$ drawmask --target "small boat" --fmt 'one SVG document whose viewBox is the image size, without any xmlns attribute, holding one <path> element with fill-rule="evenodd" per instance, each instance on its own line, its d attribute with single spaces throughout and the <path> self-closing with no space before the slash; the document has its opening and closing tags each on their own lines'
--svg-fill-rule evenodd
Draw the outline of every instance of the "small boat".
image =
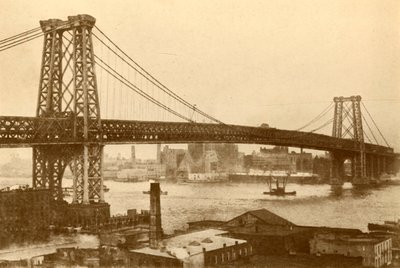
<svg viewBox="0 0 400 268">
<path fill-rule="evenodd" d="M 279 196 L 290 195 L 296 195 L 296 191 L 293 191 L 287 192 L 282 188 L 278 188 L 280 189 L 272 189 L 272 191 L 268 192 L 263 192 L 264 195 L 275 195 Z"/>
<path fill-rule="evenodd" d="M 290 173 L 287 173 L 286 176 L 272 176 L 272 172 L 271 171 L 271 176 L 268 180 L 269 188 L 269 192 L 263 192 L 264 195 L 274 195 L 279 196 L 292 195 L 296 195 L 296 191 L 285 192 L 287 191 L 285 190 L 288 179 L 290 177 Z M 273 188 L 273 186 L 275 183 L 275 188 Z M 281 181 L 280 179 L 281 177 Z"/>
</svg>

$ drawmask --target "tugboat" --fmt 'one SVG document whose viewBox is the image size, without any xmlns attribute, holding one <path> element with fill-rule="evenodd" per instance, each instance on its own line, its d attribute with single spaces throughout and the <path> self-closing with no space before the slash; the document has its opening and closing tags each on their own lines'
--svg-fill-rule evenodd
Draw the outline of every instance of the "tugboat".
<svg viewBox="0 0 400 268">
<path fill-rule="evenodd" d="M 269 192 L 263 192 L 263 194 L 268 195 L 284 196 L 287 195 L 296 195 L 296 191 L 294 191 L 286 192 L 285 190 L 288 179 L 290 177 L 290 173 L 286 173 L 286 176 L 273 176 L 271 172 L 271 176 L 268 180 L 269 188 Z M 281 181 L 280 183 L 279 177 L 282 177 Z M 273 188 L 273 184 L 275 183 L 275 188 Z"/>
</svg>

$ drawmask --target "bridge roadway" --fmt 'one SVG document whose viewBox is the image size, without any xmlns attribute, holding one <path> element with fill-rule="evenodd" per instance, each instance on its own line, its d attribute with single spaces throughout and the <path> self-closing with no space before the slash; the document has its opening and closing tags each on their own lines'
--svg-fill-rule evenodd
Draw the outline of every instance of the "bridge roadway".
<svg viewBox="0 0 400 268">
<path fill-rule="evenodd" d="M 360 150 L 358 146 L 353 140 L 336 138 L 326 135 L 304 132 L 271 128 L 254 127 L 235 125 L 195 123 L 147 121 L 101 120 L 102 133 L 90 133 L 88 142 L 107 144 L 128 144 L 175 143 L 208 142 L 219 143 L 260 144 L 286 146 L 338 152 L 348 155 L 352 155 Z M 10 116 L 0 116 L 0 148 L 30 147 L 38 145 L 84 144 L 83 133 L 73 134 L 74 124 L 73 120 L 67 117 L 57 118 L 49 118 Z M 366 143 L 365 148 L 367 154 L 391 157 L 397 157 L 392 148 Z"/>
</svg>

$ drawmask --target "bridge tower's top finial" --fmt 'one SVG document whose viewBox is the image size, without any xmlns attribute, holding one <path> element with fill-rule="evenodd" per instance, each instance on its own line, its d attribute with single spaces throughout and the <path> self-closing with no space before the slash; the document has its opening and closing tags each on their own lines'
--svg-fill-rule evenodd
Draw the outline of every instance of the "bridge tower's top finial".
<svg viewBox="0 0 400 268">
<path fill-rule="evenodd" d="M 338 97 L 334 97 L 333 100 L 335 103 L 338 102 L 355 101 L 361 101 L 361 99 L 362 99 L 360 95 L 355 95 L 357 96 L 344 97 L 342 96 Z"/>
<path fill-rule="evenodd" d="M 75 27 L 83 26 L 92 27 L 95 25 L 96 19 L 92 16 L 85 14 L 78 14 L 80 15 L 72 16 L 68 16 L 68 21 Z"/>
<path fill-rule="evenodd" d="M 62 20 L 58 19 L 50 19 L 46 20 L 42 20 L 40 21 L 40 25 L 43 31 L 49 31 L 57 27 L 58 27 L 62 26 L 64 22 Z"/>
<path fill-rule="evenodd" d="M 96 19 L 93 17 L 89 15 L 85 14 L 81 14 L 73 16 L 68 16 L 68 20 L 64 21 L 59 19 L 52 19 L 44 20 L 40 21 L 40 25 L 42 29 L 44 32 L 49 31 L 55 28 L 57 28 L 57 30 L 63 32 L 61 31 L 69 30 L 74 27 L 80 27 L 85 26 L 91 28 L 95 25 Z"/>
</svg>

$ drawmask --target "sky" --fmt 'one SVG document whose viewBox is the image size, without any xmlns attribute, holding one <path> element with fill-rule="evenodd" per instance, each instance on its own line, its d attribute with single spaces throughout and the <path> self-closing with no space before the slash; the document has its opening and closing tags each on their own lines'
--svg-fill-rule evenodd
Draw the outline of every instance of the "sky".
<svg viewBox="0 0 400 268">
<path fill-rule="evenodd" d="M 39 20 L 54 18 L 66 19 L 68 15 L 89 14 L 97 19 L 96 24 L 133 58 L 176 93 L 203 110 L 226 123 L 254 126 L 267 123 L 271 126 L 284 129 L 297 129 L 312 119 L 328 106 L 335 96 L 361 95 L 366 106 L 389 143 L 396 151 L 400 151 L 400 52 L 400 2 L 395 0 L 288 0 L 248 1 L 244 0 L 196 1 L 187 0 L 113 1 L 36 1 L 0 0 L 0 40 L 38 26 Z M 38 39 L 29 43 L 0 53 L 0 115 L 16 115 L 35 116 L 42 46 L 42 40 Z M 144 146 L 137 149 L 138 157 L 155 158 L 155 146 Z M 130 148 L 121 146 L 105 148 L 111 154 L 121 151 L 127 156 Z M 0 156 L 8 155 L 10 150 L 1 149 Z M 331 130 L 329 126 L 321 133 L 330 134 Z M 254 147 L 240 146 L 244 150 L 251 151 Z M 29 155 L 29 149 L 17 151 Z"/>
</svg>

